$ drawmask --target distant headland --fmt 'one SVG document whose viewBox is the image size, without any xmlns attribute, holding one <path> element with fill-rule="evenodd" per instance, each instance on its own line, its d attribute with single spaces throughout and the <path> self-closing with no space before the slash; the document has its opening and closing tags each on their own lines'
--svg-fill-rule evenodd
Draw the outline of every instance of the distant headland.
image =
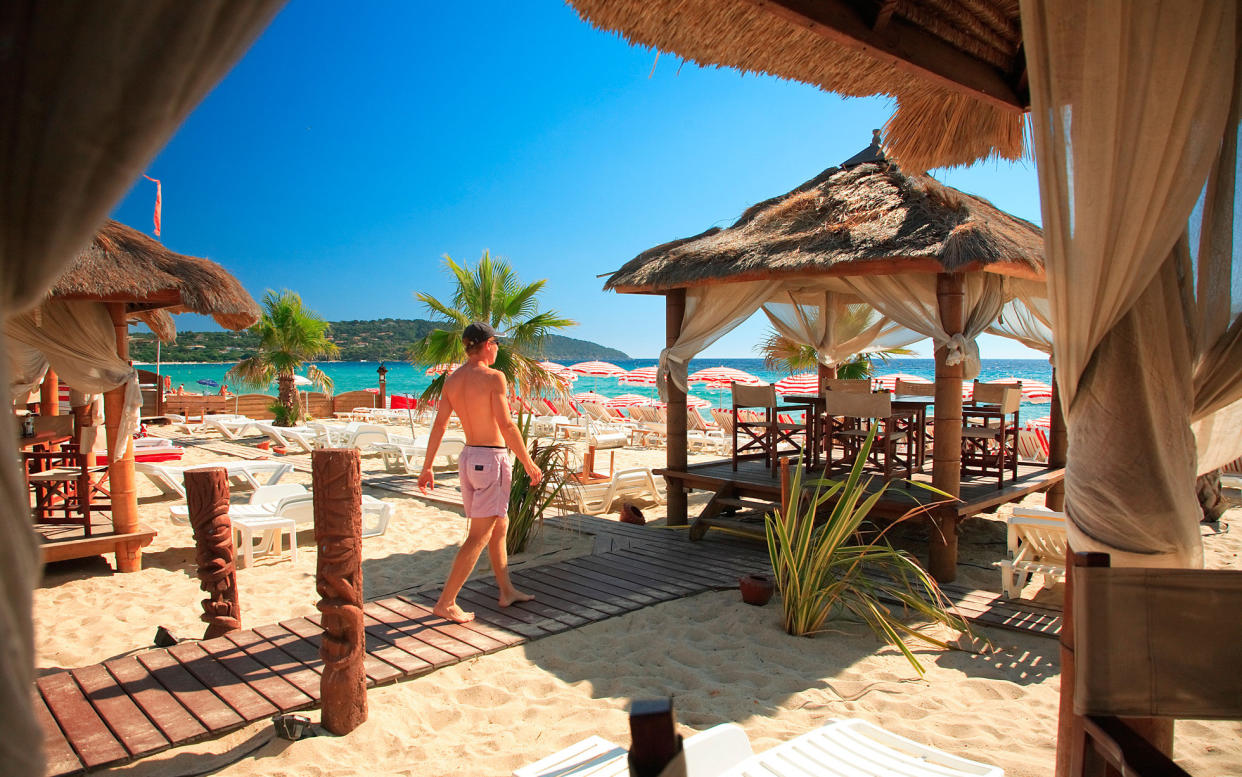
<svg viewBox="0 0 1242 777">
<path fill-rule="evenodd" d="M 410 344 L 427 334 L 437 325 L 429 320 L 384 318 L 376 320 L 354 320 L 330 322 L 330 338 L 340 347 L 340 361 L 403 361 Z M 248 331 L 233 332 L 229 331 L 208 332 L 178 331 L 176 343 L 161 345 L 160 359 L 169 362 L 236 362 L 252 354 L 259 338 Z M 557 335 L 549 335 L 545 342 L 544 358 L 561 361 L 606 360 L 625 360 L 631 358 L 623 352 L 588 341 Z M 154 336 L 149 332 L 132 332 L 130 338 L 130 356 L 135 362 L 154 363 L 156 356 Z"/>
</svg>

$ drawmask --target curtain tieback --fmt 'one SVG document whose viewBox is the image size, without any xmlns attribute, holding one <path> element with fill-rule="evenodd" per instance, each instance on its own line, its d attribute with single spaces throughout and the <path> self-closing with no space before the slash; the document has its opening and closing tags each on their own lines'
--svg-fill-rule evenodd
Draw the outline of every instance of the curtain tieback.
<svg viewBox="0 0 1242 777">
<path fill-rule="evenodd" d="M 969 342 L 963 334 L 959 333 L 951 336 L 944 344 L 946 348 L 946 356 L 945 363 L 949 366 L 955 366 L 962 363 L 967 357 L 967 350 Z"/>
</svg>

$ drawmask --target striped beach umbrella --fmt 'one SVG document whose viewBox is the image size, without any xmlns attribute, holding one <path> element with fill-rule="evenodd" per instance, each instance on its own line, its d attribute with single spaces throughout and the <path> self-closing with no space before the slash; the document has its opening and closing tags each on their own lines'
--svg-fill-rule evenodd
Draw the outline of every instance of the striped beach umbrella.
<svg viewBox="0 0 1242 777">
<path fill-rule="evenodd" d="M 594 392 L 583 392 L 572 396 L 572 400 L 575 402 L 589 402 L 599 404 L 605 404 L 609 398 Z"/>
<path fill-rule="evenodd" d="M 613 408 L 617 409 L 639 405 L 643 405 L 650 404 L 652 400 L 650 398 L 631 393 L 629 393 L 609 398 L 604 403 L 607 408 Z"/>
<path fill-rule="evenodd" d="M 934 382 L 922 377 L 909 374 L 897 373 L 891 373 L 873 377 L 872 388 L 876 391 L 887 391 L 891 392 L 895 391 L 895 385 L 897 380 L 901 380 L 905 382 L 911 382 L 928 384 Z"/>
<path fill-rule="evenodd" d="M 727 388 L 730 384 L 735 382 L 745 385 L 765 385 L 764 381 L 754 375 L 738 369 L 724 366 L 718 366 L 697 371 L 688 377 L 689 383 L 703 383 L 711 386 Z"/>
<path fill-rule="evenodd" d="M 430 376 L 437 376 L 439 375 L 453 372 L 460 365 L 445 363 L 440 363 L 429 368 L 425 371 L 425 375 Z"/>
<path fill-rule="evenodd" d="M 687 407 L 691 409 L 696 409 L 706 407 L 711 407 L 712 403 L 699 397 L 692 395 L 687 395 Z M 651 406 L 659 408 L 667 408 L 667 403 L 660 401 L 650 401 Z"/>
<path fill-rule="evenodd" d="M 658 366 L 641 367 L 628 372 L 619 378 L 619 383 L 624 385 L 639 386 L 652 386 L 656 385 L 656 378 Z"/>
<path fill-rule="evenodd" d="M 789 376 L 778 381 L 774 386 L 776 393 L 783 395 L 794 394 L 813 395 L 819 392 L 819 381 L 817 373 L 802 373 L 795 375 Z"/>
<path fill-rule="evenodd" d="M 1022 393 L 1023 401 L 1034 404 L 1045 403 L 1051 403 L 1053 389 L 1051 385 L 1043 381 L 1022 379 Z"/>
<path fill-rule="evenodd" d="M 626 370 L 616 365 L 610 363 L 599 361 L 588 361 L 570 365 L 568 369 L 580 375 L 587 375 L 595 377 L 614 377 L 626 374 Z"/>
<path fill-rule="evenodd" d="M 1036 429 L 1050 430 L 1050 417 L 1044 417 L 1042 418 L 1033 419 L 1026 422 L 1027 428 Z"/>
<path fill-rule="evenodd" d="M 572 382 L 577 380 L 579 376 L 567 366 L 548 361 L 540 361 L 538 366 L 550 373 L 568 382 Z"/>
</svg>

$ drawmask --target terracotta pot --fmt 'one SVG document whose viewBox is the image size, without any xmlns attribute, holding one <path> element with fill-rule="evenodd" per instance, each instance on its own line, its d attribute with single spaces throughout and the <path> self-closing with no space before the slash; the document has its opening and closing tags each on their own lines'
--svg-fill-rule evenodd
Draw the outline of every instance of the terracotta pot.
<svg viewBox="0 0 1242 777">
<path fill-rule="evenodd" d="M 770 576 L 763 574 L 748 574 L 739 578 L 739 588 L 744 602 L 756 606 L 763 606 L 770 600 L 774 592 L 774 582 Z"/>
</svg>

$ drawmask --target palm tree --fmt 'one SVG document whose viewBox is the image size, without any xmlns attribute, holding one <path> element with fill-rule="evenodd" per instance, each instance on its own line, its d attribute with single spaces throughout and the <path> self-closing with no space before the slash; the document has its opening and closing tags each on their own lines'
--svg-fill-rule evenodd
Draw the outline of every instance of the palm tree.
<svg viewBox="0 0 1242 777">
<path fill-rule="evenodd" d="M 455 277 L 456 285 L 450 302 L 446 303 L 420 291 L 415 295 L 437 318 L 437 327 L 411 346 L 408 353 L 409 359 L 416 364 L 427 366 L 463 362 L 467 356 L 461 338 L 463 330 L 473 321 L 487 322 L 504 335 L 494 367 L 505 374 L 510 383 L 526 395 L 564 392 L 563 384 L 539 365 L 545 337 L 553 331 L 576 325 L 574 321 L 560 317 L 555 311 L 538 311 L 537 297 L 547 280 L 523 284 L 507 260 L 493 257 L 485 250 L 475 268 L 464 267 L 445 254 L 445 265 Z M 440 374 L 423 393 L 423 398 L 439 397 L 446 376 Z"/>
<path fill-rule="evenodd" d="M 772 329 L 755 349 L 764 357 L 764 368 L 770 370 L 784 370 L 792 373 L 815 371 L 819 363 L 816 351 L 812 346 L 796 342 Z M 836 379 L 863 379 L 874 375 L 876 361 L 883 363 L 895 356 L 911 355 L 914 351 L 904 348 L 894 348 L 872 353 L 857 354 L 847 361 L 836 364 L 835 375 Z"/>
<path fill-rule="evenodd" d="M 333 384 L 330 378 L 309 361 L 316 359 L 337 357 L 340 349 L 327 337 L 329 325 L 319 315 L 305 307 L 299 294 L 288 290 L 278 292 L 268 289 L 263 300 L 264 312 L 258 323 L 250 328 L 250 332 L 259 336 L 258 352 L 240 362 L 228 371 L 227 377 L 246 387 L 258 390 L 266 389 L 274 378 L 278 382 L 277 425 L 285 426 L 295 424 L 301 416 L 295 388 L 295 373 L 306 365 L 306 376 L 314 387 L 330 392 Z"/>
</svg>

